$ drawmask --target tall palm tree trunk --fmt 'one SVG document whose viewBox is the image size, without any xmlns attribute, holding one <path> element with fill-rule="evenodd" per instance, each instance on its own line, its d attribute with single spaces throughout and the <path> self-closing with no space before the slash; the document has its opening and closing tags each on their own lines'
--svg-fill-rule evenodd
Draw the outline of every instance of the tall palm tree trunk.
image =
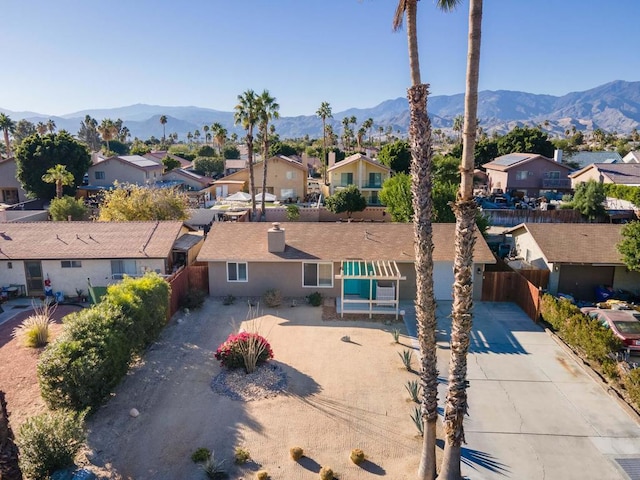
<svg viewBox="0 0 640 480">
<path fill-rule="evenodd" d="M 423 447 L 418 474 L 420 480 L 434 480 L 436 475 L 436 457 L 437 386 L 436 323 L 432 257 L 433 247 L 431 218 L 433 206 L 431 196 L 432 185 L 431 166 L 432 157 L 431 142 L 431 126 L 427 111 L 428 85 L 418 84 L 408 89 L 408 97 L 410 112 L 409 138 L 412 157 L 411 167 L 412 181 L 411 189 L 414 213 L 415 263 L 417 285 L 415 305 L 421 359 L 420 380 L 422 391 L 421 411 L 424 425 Z"/>
<path fill-rule="evenodd" d="M 255 222 L 256 210 L 255 185 L 254 171 L 253 158 L 253 137 L 252 133 L 248 133 L 246 138 L 247 142 L 248 157 L 249 169 L 250 183 L 249 188 L 251 197 L 252 207 L 252 211 L 251 220 Z"/>
<path fill-rule="evenodd" d="M 3 130 L 4 139 L 6 150 L 7 158 L 8 158 L 12 157 L 12 153 L 9 138 L 9 132 L 7 128 L 6 128 L 4 129 Z"/>
<path fill-rule="evenodd" d="M 263 174 L 262 187 L 261 210 L 261 218 L 266 219 L 266 210 L 265 201 L 267 181 L 267 159 L 269 148 L 267 129 L 265 125 L 265 135 L 263 147 Z"/>
<path fill-rule="evenodd" d="M 468 411 L 467 382 L 467 360 L 472 324 L 473 294 L 473 253 L 475 242 L 476 214 L 477 208 L 472 196 L 475 142 L 477 122 L 477 108 L 482 12 L 482 0 L 470 0 L 468 54 L 463 135 L 463 159 L 461 169 L 461 182 L 454 210 L 456 217 L 453 297 L 448 386 L 444 417 L 445 446 L 440 478 L 447 480 L 459 480 L 461 476 L 461 446 L 465 441 L 463 420 Z"/>
<path fill-rule="evenodd" d="M 323 179 L 325 186 L 327 183 L 327 172 L 328 166 L 327 151 L 326 136 L 327 138 L 326 131 L 326 122 L 324 118 L 322 119 L 323 137 L 323 159 L 322 163 L 323 169 Z"/>
</svg>

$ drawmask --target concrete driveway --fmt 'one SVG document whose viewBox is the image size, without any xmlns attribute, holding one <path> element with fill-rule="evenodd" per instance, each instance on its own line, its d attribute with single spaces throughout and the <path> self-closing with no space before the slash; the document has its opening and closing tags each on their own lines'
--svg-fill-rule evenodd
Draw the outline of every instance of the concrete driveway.
<svg viewBox="0 0 640 480">
<path fill-rule="evenodd" d="M 631 415 L 595 380 L 542 329 L 533 323 L 517 305 L 509 303 L 488 303 L 476 302 L 474 312 L 474 324 L 468 361 L 469 397 L 469 416 L 465 422 L 466 444 L 463 449 L 463 474 L 472 479 L 640 479 L 640 428 L 635 417 Z M 438 356 L 441 384 L 439 399 L 442 405 L 445 396 L 448 371 L 451 302 L 438 302 L 439 347 Z M 404 305 L 409 331 L 413 328 L 411 320 L 412 308 Z"/>
</svg>

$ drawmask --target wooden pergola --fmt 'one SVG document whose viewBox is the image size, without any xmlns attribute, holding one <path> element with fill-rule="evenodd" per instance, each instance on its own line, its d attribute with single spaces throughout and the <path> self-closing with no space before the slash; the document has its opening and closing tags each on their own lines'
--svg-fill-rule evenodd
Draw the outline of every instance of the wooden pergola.
<svg viewBox="0 0 640 480">
<path fill-rule="evenodd" d="M 340 273 L 334 277 L 341 280 L 341 295 L 340 299 L 341 317 L 346 313 L 367 313 L 371 319 L 373 314 L 387 314 L 394 313 L 397 320 L 399 312 L 399 292 L 400 280 L 406 280 L 406 277 L 402 275 L 395 261 L 378 261 L 344 260 L 341 265 Z"/>
</svg>

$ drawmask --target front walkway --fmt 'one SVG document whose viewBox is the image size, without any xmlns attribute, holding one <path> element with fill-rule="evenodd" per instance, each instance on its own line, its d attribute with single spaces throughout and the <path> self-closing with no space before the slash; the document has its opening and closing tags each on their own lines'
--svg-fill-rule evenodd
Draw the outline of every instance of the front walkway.
<svg viewBox="0 0 640 480">
<path fill-rule="evenodd" d="M 476 302 L 468 363 L 469 397 L 469 415 L 465 421 L 466 444 L 463 449 L 463 474 L 474 480 L 489 479 L 640 479 L 640 428 L 635 417 L 631 416 L 594 380 L 541 328 L 532 322 L 517 305 L 510 303 L 490 303 Z M 446 382 L 448 370 L 451 302 L 439 301 L 437 306 L 438 328 L 438 360 L 441 379 L 439 401 L 442 406 L 446 393 Z M 415 337 L 415 310 L 411 304 L 406 303 L 400 306 L 406 313 L 407 330 Z M 627 475 L 622 467 L 636 474 Z"/>
</svg>

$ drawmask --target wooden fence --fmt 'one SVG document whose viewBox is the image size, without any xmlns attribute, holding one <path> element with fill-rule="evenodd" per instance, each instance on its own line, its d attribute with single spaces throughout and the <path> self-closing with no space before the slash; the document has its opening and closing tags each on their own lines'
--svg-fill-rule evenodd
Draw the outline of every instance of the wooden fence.
<svg viewBox="0 0 640 480">
<path fill-rule="evenodd" d="M 208 265 L 195 265 L 185 267 L 167 279 L 170 285 L 171 289 L 169 308 L 167 319 L 168 322 L 179 309 L 182 302 L 188 291 L 198 289 L 203 291 L 208 294 L 209 290 L 208 273 Z"/>
<path fill-rule="evenodd" d="M 516 271 L 505 271 L 485 272 L 483 278 L 482 301 L 505 302 L 513 302 L 519 305 L 522 310 L 533 320 L 537 322 L 539 317 L 540 309 L 540 303 L 542 295 L 542 288 L 545 288 L 548 282 L 549 272 L 538 270 L 525 270 L 521 273 Z"/>
</svg>

